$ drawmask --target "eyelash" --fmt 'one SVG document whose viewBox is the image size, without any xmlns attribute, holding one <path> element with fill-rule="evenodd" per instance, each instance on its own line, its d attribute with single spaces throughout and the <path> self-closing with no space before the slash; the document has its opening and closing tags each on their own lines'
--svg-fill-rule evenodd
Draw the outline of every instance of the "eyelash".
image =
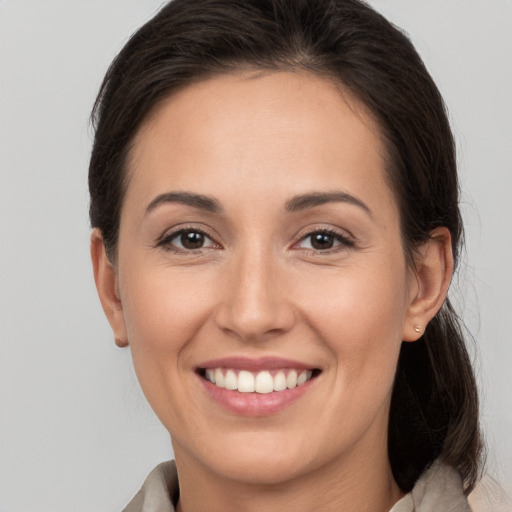
<svg viewBox="0 0 512 512">
<path fill-rule="evenodd" d="M 208 233 L 201 229 L 193 227 L 185 227 L 165 234 L 157 240 L 156 247 L 161 247 L 166 250 L 180 254 L 196 254 L 200 253 L 205 249 L 218 249 L 222 247 Z M 310 254 L 316 255 L 336 253 L 345 249 L 350 248 L 355 246 L 355 242 L 346 235 L 332 229 L 319 228 L 308 232 L 302 235 L 299 240 L 293 244 L 292 248 L 294 248 L 309 238 L 310 239 L 315 235 L 326 235 L 335 239 L 339 244 L 327 249 L 302 248 Z M 198 234 L 211 241 L 212 245 L 208 247 L 200 247 L 196 249 L 192 249 L 180 248 L 173 245 L 171 242 L 186 233 L 194 234 Z M 295 249 L 300 251 L 300 247 Z"/>
<path fill-rule="evenodd" d="M 301 236 L 298 242 L 294 243 L 294 247 L 301 243 L 309 238 L 310 240 L 315 235 L 326 235 L 334 238 L 339 244 L 327 249 L 304 248 L 309 254 L 316 255 L 323 255 L 336 253 L 355 246 L 356 245 L 354 240 L 346 235 L 332 229 L 324 228 L 319 228 L 308 232 Z"/>
<path fill-rule="evenodd" d="M 165 233 L 157 242 L 156 247 L 161 247 L 166 250 L 180 254 L 195 254 L 199 253 L 204 249 L 214 248 L 217 249 L 221 247 L 208 233 L 201 229 L 193 227 L 184 227 L 171 232 Z M 211 241 L 212 243 L 212 247 L 202 247 L 195 249 L 180 248 L 173 245 L 171 242 L 186 233 L 194 234 L 198 234 Z"/>
</svg>

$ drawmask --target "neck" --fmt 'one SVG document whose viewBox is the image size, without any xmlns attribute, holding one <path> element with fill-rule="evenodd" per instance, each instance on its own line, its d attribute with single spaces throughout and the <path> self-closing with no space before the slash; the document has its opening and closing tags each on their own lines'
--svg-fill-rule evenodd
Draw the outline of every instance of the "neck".
<svg viewBox="0 0 512 512">
<path fill-rule="evenodd" d="M 175 453 L 180 483 L 180 501 L 177 508 L 178 512 L 274 512 L 278 510 L 282 512 L 309 512 L 313 510 L 322 510 L 322 512 L 388 512 L 403 495 L 393 478 L 387 455 L 387 441 L 374 447 L 365 458 L 359 453 L 344 454 L 341 458 L 332 460 L 312 471 L 284 482 L 268 485 L 250 483 L 224 478 L 185 454 Z"/>
</svg>

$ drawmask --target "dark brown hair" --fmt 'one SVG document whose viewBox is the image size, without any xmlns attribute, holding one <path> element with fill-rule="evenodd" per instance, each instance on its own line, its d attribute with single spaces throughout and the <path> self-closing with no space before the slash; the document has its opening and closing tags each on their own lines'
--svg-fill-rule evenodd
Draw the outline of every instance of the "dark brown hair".
<svg viewBox="0 0 512 512">
<path fill-rule="evenodd" d="M 101 229 L 108 256 L 115 261 L 121 209 L 128 180 L 126 166 L 132 141 L 143 121 L 159 102 L 180 88 L 213 75 L 249 69 L 274 70 L 305 70 L 341 84 L 364 103 L 379 123 L 387 150 L 389 179 L 400 209 L 404 249 L 409 256 L 438 226 L 446 226 L 451 233 L 455 261 L 458 256 L 462 231 L 458 202 L 458 185 L 454 143 L 443 101 L 427 70 L 408 38 L 379 14 L 359 0 L 174 0 L 134 34 L 110 66 L 100 90 L 92 115 L 96 132 L 89 168 L 90 214 L 92 226 Z M 468 492 L 478 479 L 482 449 L 478 418 L 478 397 L 472 369 L 458 318 L 447 300 L 418 342 L 402 344 L 392 398 L 389 426 L 389 456 L 395 479 L 404 492 L 410 490 L 421 473 L 438 457 L 458 470 Z"/>
</svg>

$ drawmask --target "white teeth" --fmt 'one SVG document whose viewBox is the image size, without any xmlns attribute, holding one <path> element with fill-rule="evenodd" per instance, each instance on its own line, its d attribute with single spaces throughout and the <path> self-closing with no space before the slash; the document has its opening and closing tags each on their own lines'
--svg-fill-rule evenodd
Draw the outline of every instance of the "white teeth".
<svg viewBox="0 0 512 512">
<path fill-rule="evenodd" d="M 213 368 L 205 369 L 205 378 L 218 387 L 242 393 L 255 393 L 265 394 L 283 391 L 287 389 L 291 389 L 304 384 L 312 378 L 312 370 L 303 370 L 299 372 L 296 370 L 280 370 L 273 372 L 266 370 L 254 373 L 244 370 L 237 371 L 233 369 Z"/>
<path fill-rule="evenodd" d="M 288 390 L 297 386 L 297 373 L 295 370 L 291 370 L 288 374 L 286 380 Z"/>
<path fill-rule="evenodd" d="M 245 371 L 240 371 L 238 377 L 238 391 L 242 393 L 247 393 L 255 391 L 255 379 L 252 373 Z"/>
<path fill-rule="evenodd" d="M 311 376 L 312 372 L 304 370 L 298 375 L 297 382 L 297 386 L 299 386 L 305 383 Z M 309 372 L 309 376 L 308 374 Z"/>
<path fill-rule="evenodd" d="M 207 369 L 206 372 L 206 377 L 210 382 L 215 383 L 215 371 L 212 369 Z"/>
<path fill-rule="evenodd" d="M 238 379 L 234 371 L 232 370 L 228 370 L 225 377 L 224 381 L 224 385 L 225 389 L 232 390 L 236 390 L 238 387 Z"/>
<path fill-rule="evenodd" d="M 286 381 L 286 377 L 283 371 L 278 371 L 275 376 L 274 378 L 274 382 L 273 387 L 274 391 L 282 391 L 286 389 L 287 387 Z"/>
<path fill-rule="evenodd" d="M 219 368 L 218 367 L 215 371 L 215 382 L 217 386 L 223 388 L 224 386 L 224 376 L 221 369 Z"/>
<path fill-rule="evenodd" d="M 273 392 L 274 386 L 272 375 L 267 371 L 262 371 L 257 374 L 255 381 L 255 391 L 262 394 L 269 393 Z"/>
</svg>

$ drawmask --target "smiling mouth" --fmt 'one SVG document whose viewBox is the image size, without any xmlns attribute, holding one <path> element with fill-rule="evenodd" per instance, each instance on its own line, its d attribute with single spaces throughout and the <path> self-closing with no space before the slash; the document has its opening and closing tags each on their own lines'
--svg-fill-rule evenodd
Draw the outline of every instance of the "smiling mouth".
<svg viewBox="0 0 512 512">
<path fill-rule="evenodd" d="M 265 370 L 254 372 L 230 368 L 216 367 L 218 368 L 202 368 L 198 370 L 200 376 L 211 383 L 217 388 L 240 392 L 241 393 L 258 393 L 263 394 L 276 393 L 299 387 L 316 377 L 321 373 L 319 369 L 310 369 L 306 370 L 298 369 L 279 369 Z"/>
</svg>

